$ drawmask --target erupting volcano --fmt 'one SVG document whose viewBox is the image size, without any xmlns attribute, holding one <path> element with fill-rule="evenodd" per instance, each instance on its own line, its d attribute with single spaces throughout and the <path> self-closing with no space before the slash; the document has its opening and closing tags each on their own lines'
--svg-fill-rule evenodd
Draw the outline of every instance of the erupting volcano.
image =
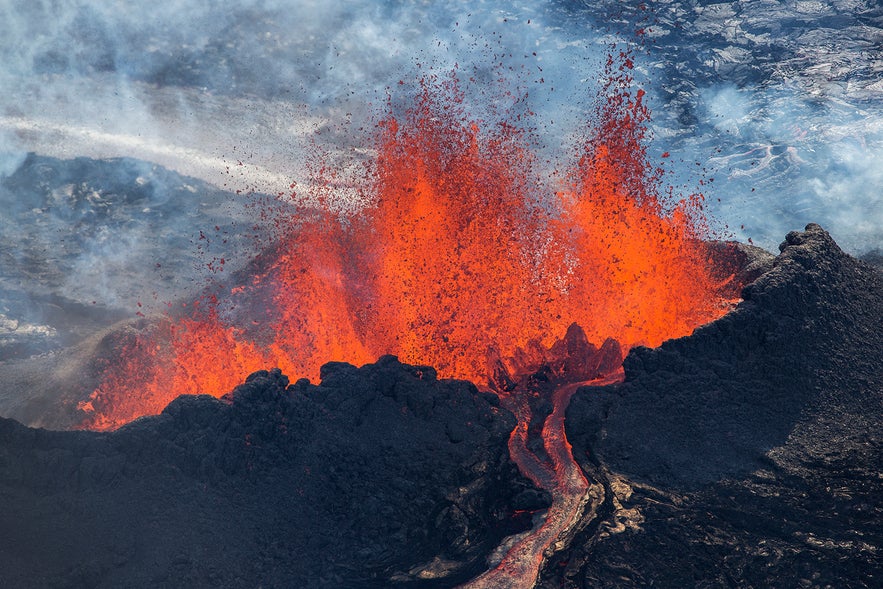
<svg viewBox="0 0 883 589">
<path fill-rule="evenodd" d="M 638 345 L 658 346 L 726 313 L 733 277 L 723 278 L 713 262 L 700 194 L 678 199 L 664 185 L 664 170 L 651 164 L 647 154 L 649 112 L 641 89 L 634 88 L 630 55 L 622 51 L 606 60 L 604 83 L 582 139 L 566 165 L 543 165 L 527 112 L 490 121 L 471 118 L 458 72 L 423 78 L 413 101 L 401 106 L 390 98 L 387 113 L 375 126 L 375 155 L 356 188 L 369 204 L 355 214 L 343 215 L 326 206 L 326 191 L 333 190 L 335 171 L 316 161 L 311 206 L 286 212 L 285 202 L 298 196 L 281 194 L 272 214 L 280 235 L 243 280 L 222 284 L 183 313 L 154 320 L 119 346 L 121 354 L 104 369 L 102 384 L 79 407 L 86 415 L 82 428 L 109 429 L 163 409 L 178 394 L 224 395 L 252 372 L 277 366 L 284 374 L 316 380 L 327 361 L 364 365 L 390 353 L 408 363 L 435 367 L 441 376 L 486 384 L 519 420 L 509 439 L 509 453 L 523 474 L 552 497 L 542 525 L 516 542 L 497 566 L 473 582 L 472 587 L 532 587 L 549 551 L 558 550 L 593 503 L 589 484 L 573 457 L 564 432 L 564 412 L 578 385 L 620 382 L 623 353 Z"/>
<path fill-rule="evenodd" d="M 847 253 L 879 249 L 880 99 L 878 38 L 883 15 L 873 2 L 681 2 L 247 2 L 223 8 L 187 0 L 165 10 L 84 0 L 73 3 L 22 3 L 8 11 L 0 78 L 10 89 L 0 103 L 0 484 L 0 583 L 1 587 L 224 587 L 542 589 L 605 587 L 877 587 L 883 574 L 883 359 L 883 282 L 879 252 L 857 259 Z"/>
<path fill-rule="evenodd" d="M 287 375 L 317 379 L 320 365 L 333 360 L 360 365 L 390 353 L 407 362 L 436 366 L 442 376 L 489 383 L 494 361 L 521 356 L 526 348 L 549 347 L 575 322 L 596 345 L 612 337 L 626 350 L 637 345 L 657 346 L 666 339 L 682 336 L 727 312 L 725 288 L 702 239 L 709 237 L 700 194 L 678 199 L 664 184 L 664 171 L 650 162 L 647 153 L 648 112 L 642 90 L 633 87 L 630 55 L 620 52 L 606 61 L 605 82 L 570 162 L 550 171 L 538 158 L 535 135 L 526 127 L 531 113 L 489 121 L 470 118 L 458 73 L 421 79 L 417 96 L 402 108 L 390 101 L 387 115 L 376 125 L 375 156 L 357 187 L 370 203 L 355 215 L 337 214 L 324 205 L 334 171 L 314 161 L 313 207 L 274 208 L 279 239 L 253 266 L 258 270 L 237 284 L 223 286 L 181 312 L 153 321 L 148 328 L 120 344 L 120 357 L 107 365 L 101 385 L 79 407 L 85 412 L 84 429 L 112 429 L 144 414 L 156 413 L 178 394 L 223 395 L 253 371 L 277 365 Z"/>
</svg>

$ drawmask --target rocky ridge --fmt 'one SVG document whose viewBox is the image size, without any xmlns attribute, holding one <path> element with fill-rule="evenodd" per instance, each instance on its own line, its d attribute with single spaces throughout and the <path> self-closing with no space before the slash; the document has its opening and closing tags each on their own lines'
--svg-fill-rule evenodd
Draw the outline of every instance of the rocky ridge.
<svg viewBox="0 0 883 589">
<path fill-rule="evenodd" d="M 879 499 L 883 494 L 883 374 L 879 352 L 883 347 L 883 275 L 877 270 L 843 253 L 823 228 L 810 223 L 804 232 L 789 232 L 771 269 L 743 290 L 743 302 L 732 313 L 684 338 L 667 342 L 657 349 L 636 349 L 625 359 L 625 383 L 605 388 L 584 388 L 574 397 L 567 414 L 567 433 L 577 458 L 591 480 L 605 487 L 605 504 L 585 519 L 583 534 L 545 570 L 543 586 L 589 587 L 612 582 L 621 587 L 679 587 L 720 586 L 743 587 L 873 587 L 883 575 L 883 507 Z"/>
<path fill-rule="evenodd" d="M 57 432 L 27 428 L 9 419 L 0 420 L 0 496 L 6 507 L 0 515 L 0 583 L 5 587 L 254 587 L 256 582 L 268 587 L 328 587 L 451 586 L 481 571 L 486 554 L 507 534 L 523 530 L 530 522 L 512 512 L 527 497 L 536 509 L 535 493 L 508 458 L 506 443 L 515 418 L 498 405 L 497 397 L 462 381 L 437 380 L 433 368 L 403 365 L 392 357 L 358 368 L 344 364 L 327 364 L 318 385 L 302 380 L 290 385 L 278 371 L 256 373 L 222 400 L 207 396 L 180 396 L 158 416 L 141 418 L 113 433 Z"/>
<path fill-rule="evenodd" d="M 325 365 L 318 386 L 302 380 L 292 384 L 278 371 L 258 372 L 225 398 L 179 397 L 158 416 L 142 418 L 112 433 L 46 431 L 0 420 L 0 578 L 8 587 L 262 586 L 275 587 L 453 587 L 479 574 L 504 535 L 525 530 L 549 500 L 518 474 L 506 447 L 515 420 L 494 395 L 463 381 L 438 380 L 432 368 L 403 365 L 391 356 L 361 368 L 335 363 Z M 753 282 L 742 290 L 742 302 L 725 317 L 656 349 L 636 348 L 624 359 L 625 383 L 578 390 L 567 412 L 566 433 L 594 495 L 565 548 L 547 556 L 537 587 L 776 587 L 875 587 L 882 573 L 883 372 L 877 350 L 883 349 L 883 277 L 878 270 L 843 253 L 823 229 L 810 224 L 804 232 L 790 232 L 775 260 L 750 246 L 713 245 L 734 266 L 723 269 Z M 581 343 L 575 326 L 561 345 Z"/>
</svg>

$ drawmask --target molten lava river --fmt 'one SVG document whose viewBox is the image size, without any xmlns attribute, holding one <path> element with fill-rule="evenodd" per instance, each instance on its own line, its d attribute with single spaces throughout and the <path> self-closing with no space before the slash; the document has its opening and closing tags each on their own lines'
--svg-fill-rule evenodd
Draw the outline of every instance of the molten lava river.
<svg viewBox="0 0 883 589">
<path fill-rule="evenodd" d="M 568 162 L 550 173 L 538 154 L 533 133 L 519 126 L 520 117 L 493 124 L 469 118 L 456 75 L 422 80 L 418 95 L 406 108 L 392 108 L 376 127 L 375 153 L 357 189 L 369 204 L 355 214 L 336 213 L 324 206 L 323 191 L 334 185 L 334 171 L 315 164 L 312 206 L 274 213 L 279 240 L 251 265 L 252 273 L 185 307 L 189 311 L 153 320 L 145 330 L 122 343 L 121 358 L 106 367 L 101 385 L 80 406 L 86 416 L 82 428 L 111 430 L 141 415 L 159 413 L 177 394 L 225 395 L 253 371 L 276 366 L 292 377 L 318 378 L 320 365 L 331 360 L 363 364 L 392 353 L 405 362 L 435 366 L 441 376 L 468 379 L 494 389 L 520 421 L 509 442 L 512 455 L 526 476 L 553 495 L 553 504 L 540 527 L 514 545 L 498 567 L 472 582 L 475 587 L 532 587 L 544 554 L 564 538 L 588 502 L 586 479 L 572 457 L 563 426 L 564 410 L 578 383 L 608 384 L 620 378 L 622 354 L 637 345 L 656 346 L 721 316 L 729 309 L 702 238 L 709 238 L 700 194 L 678 199 L 663 184 L 663 171 L 649 163 L 646 150 L 649 111 L 629 76 L 630 58 L 622 54 L 607 60 L 607 83 L 590 111 L 583 139 Z M 553 411 L 543 418 L 536 417 L 529 398 L 540 394 L 529 376 L 545 369 Z M 528 440 L 540 435 L 540 450 Z"/>
</svg>

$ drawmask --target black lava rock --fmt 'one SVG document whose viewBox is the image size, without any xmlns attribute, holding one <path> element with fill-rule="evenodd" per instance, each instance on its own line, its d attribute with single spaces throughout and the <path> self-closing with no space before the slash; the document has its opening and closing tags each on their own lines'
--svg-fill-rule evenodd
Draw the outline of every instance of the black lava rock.
<svg viewBox="0 0 883 589">
<path fill-rule="evenodd" d="M 338 363 L 325 366 L 319 386 L 302 380 L 292 386 L 278 370 L 257 372 L 224 398 L 183 396 L 170 403 L 160 416 L 141 418 L 113 433 L 56 432 L 27 428 L 11 420 L 0 419 L 0 586 L 6 587 L 334 587 L 451 586 L 481 572 L 486 555 L 506 535 L 530 525 L 514 511 L 546 506 L 527 496 L 531 488 L 509 460 L 506 443 L 515 418 L 466 381 L 438 380 L 431 368 L 403 365 L 391 356 L 361 368 Z"/>
<path fill-rule="evenodd" d="M 883 505 L 883 357 L 883 274 L 843 253 L 821 226 L 810 224 L 804 232 L 790 232 L 770 270 L 743 289 L 743 302 L 731 313 L 683 338 L 667 342 L 657 349 L 634 349 L 625 360 L 626 383 L 604 388 L 583 388 L 573 399 L 567 414 L 567 435 L 587 475 L 605 488 L 605 500 L 567 554 L 547 564 L 541 587 L 697 587 L 875 587 L 883 576 Z"/>
</svg>

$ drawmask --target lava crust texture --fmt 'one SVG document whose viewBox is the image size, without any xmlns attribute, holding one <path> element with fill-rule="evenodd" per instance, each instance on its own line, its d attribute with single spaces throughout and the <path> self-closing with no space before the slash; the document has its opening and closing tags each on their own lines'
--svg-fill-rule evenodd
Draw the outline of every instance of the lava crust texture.
<svg viewBox="0 0 883 589">
<path fill-rule="evenodd" d="M 604 506 L 586 517 L 583 534 L 545 569 L 542 587 L 877 587 L 883 578 L 883 478 L 883 329 L 883 274 L 843 253 L 821 226 L 810 224 L 804 232 L 789 232 L 771 269 L 743 290 L 743 301 L 730 315 L 696 330 L 692 336 L 667 342 L 657 349 L 636 349 L 625 359 L 625 383 L 605 388 L 584 388 L 574 397 L 567 413 L 567 433 L 578 461 L 605 493 Z"/>
<path fill-rule="evenodd" d="M 507 438 L 515 423 L 512 414 L 498 407 L 496 395 L 480 393 L 467 381 L 437 380 L 432 368 L 408 366 L 389 356 L 359 369 L 346 364 L 325 365 L 320 386 L 301 381 L 292 385 L 277 371 L 256 373 L 226 397 L 180 396 L 158 416 L 142 418 L 112 433 L 58 432 L 27 428 L 12 420 L 0 419 L 0 587 L 328 587 L 451 586 L 483 570 L 487 553 L 526 518 L 514 518 L 509 505 L 536 496 L 508 459 Z"/>
</svg>

